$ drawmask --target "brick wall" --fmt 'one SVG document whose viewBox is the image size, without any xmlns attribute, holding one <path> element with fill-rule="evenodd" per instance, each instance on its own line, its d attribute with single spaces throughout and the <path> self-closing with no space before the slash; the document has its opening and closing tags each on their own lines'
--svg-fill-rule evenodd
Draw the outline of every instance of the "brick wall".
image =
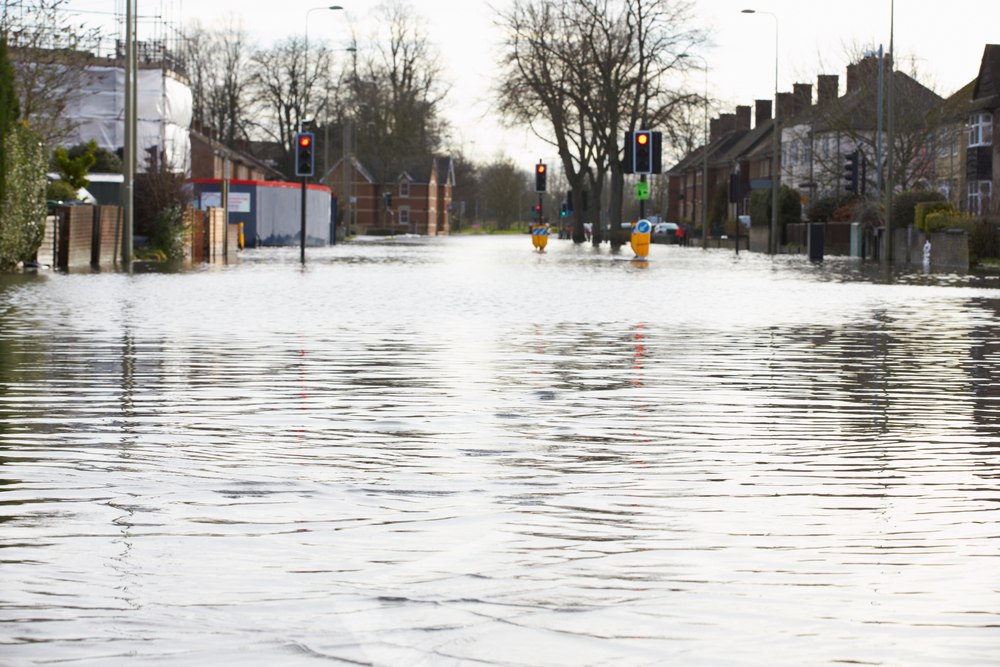
<svg viewBox="0 0 1000 667">
<path fill-rule="evenodd" d="M 947 230 L 931 233 L 931 262 L 932 266 L 963 268 L 967 269 L 969 265 L 968 234 L 963 230 Z"/>
<path fill-rule="evenodd" d="M 92 258 L 92 243 L 95 207 L 86 205 L 60 207 L 58 210 L 59 228 L 57 237 L 59 246 L 58 257 L 58 268 L 66 268 L 90 265 Z"/>
</svg>

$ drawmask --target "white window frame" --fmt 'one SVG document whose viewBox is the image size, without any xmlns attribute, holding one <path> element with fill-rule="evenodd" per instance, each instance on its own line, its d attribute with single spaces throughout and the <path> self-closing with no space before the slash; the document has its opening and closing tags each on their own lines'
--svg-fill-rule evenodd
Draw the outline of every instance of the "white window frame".
<svg viewBox="0 0 1000 667">
<path fill-rule="evenodd" d="M 969 122 L 969 141 L 968 145 L 971 147 L 978 146 L 989 146 L 992 142 L 992 132 L 993 118 L 991 113 L 984 113 L 971 114 Z"/>
<path fill-rule="evenodd" d="M 410 222 L 410 206 L 400 206 L 397 211 L 398 215 L 398 224 L 403 225 L 408 225 Z"/>
<path fill-rule="evenodd" d="M 992 182 L 987 180 L 981 181 L 968 181 L 968 197 L 967 208 L 969 213 L 975 215 L 982 215 L 987 212 L 990 204 Z"/>
<path fill-rule="evenodd" d="M 404 179 L 400 182 L 399 189 L 399 198 L 409 198 L 410 194 L 410 185 L 409 181 Z"/>
</svg>

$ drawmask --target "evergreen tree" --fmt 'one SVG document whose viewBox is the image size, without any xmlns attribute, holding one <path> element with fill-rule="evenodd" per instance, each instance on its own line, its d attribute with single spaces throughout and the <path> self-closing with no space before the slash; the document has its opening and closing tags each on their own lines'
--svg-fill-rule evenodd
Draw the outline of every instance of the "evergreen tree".
<svg viewBox="0 0 1000 667">
<path fill-rule="evenodd" d="M 15 86 L 15 80 L 13 67 L 8 57 L 6 36 L 0 36 L 0 201 L 3 201 L 6 185 L 8 167 L 7 138 L 20 115 L 20 108 Z"/>
</svg>

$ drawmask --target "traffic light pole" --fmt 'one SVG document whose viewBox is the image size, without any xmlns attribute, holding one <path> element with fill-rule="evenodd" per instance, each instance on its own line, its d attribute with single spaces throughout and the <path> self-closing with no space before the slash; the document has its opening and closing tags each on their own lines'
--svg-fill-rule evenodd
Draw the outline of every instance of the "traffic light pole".
<svg viewBox="0 0 1000 667">
<path fill-rule="evenodd" d="M 645 219 L 645 200 L 640 198 L 639 203 L 639 219 L 641 220 Z M 647 182 L 647 177 L 645 173 L 640 176 L 640 182 L 645 183 Z"/>
<path fill-rule="evenodd" d="M 305 255 L 306 241 L 306 196 L 307 190 L 306 186 L 308 178 L 306 177 L 302 177 L 301 194 L 301 228 L 300 232 L 301 242 L 301 249 L 300 253 L 301 259 L 301 263 L 305 264 L 306 259 Z"/>
</svg>

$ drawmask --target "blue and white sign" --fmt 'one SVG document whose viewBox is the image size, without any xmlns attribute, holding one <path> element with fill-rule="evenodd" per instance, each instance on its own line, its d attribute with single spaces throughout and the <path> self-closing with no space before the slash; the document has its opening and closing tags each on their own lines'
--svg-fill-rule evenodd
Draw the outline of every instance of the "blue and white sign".
<svg viewBox="0 0 1000 667">
<path fill-rule="evenodd" d="M 642 234 L 649 234 L 651 230 L 651 226 L 648 220 L 643 219 L 637 222 L 632 228 L 632 233 L 637 235 Z"/>
</svg>

